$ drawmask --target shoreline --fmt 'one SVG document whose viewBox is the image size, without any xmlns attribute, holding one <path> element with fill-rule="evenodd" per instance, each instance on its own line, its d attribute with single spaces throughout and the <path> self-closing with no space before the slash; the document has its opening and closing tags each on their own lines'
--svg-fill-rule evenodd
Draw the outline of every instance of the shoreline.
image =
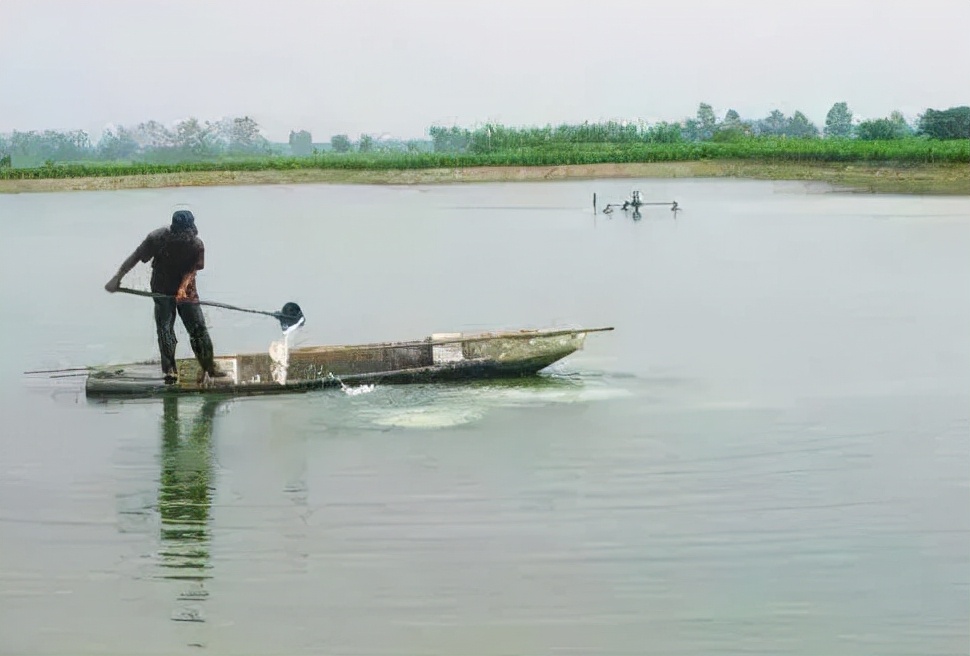
<svg viewBox="0 0 970 656">
<path fill-rule="evenodd" d="M 729 178 L 826 183 L 850 192 L 949 195 L 970 195 L 970 167 L 966 164 L 925 164 L 809 163 L 709 160 L 705 161 L 650 163 L 621 163 L 543 166 L 496 166 L 428 169 L 358 170 L 317 168 L 251 171 L 204 171 L 105 177 L 57 178 L 21 180 L 0 180 L 0 193 L 31 193 L 169 188 L 173 187 L 290 184 L 353 184 L 408 185 L 463 183 L 641 178 L 667 179 L 680 178 Z"/>
</svg>

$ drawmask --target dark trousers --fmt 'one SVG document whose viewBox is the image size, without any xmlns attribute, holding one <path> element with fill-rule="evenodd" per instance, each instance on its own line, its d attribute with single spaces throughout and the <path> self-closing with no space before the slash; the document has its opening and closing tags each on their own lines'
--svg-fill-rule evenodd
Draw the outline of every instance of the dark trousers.
<svg viewBox="0 0 970 656">
<path fill-rule="evenodd" d="M 214 368 L 214 356 L 213 347 L 200 304 L 188 303 L 177 304 L 174 298 L 156 298 L 154 313 L 163 374 L 177 374 L 176 360 L 175 356 L 177 341 L 175 331 L 176 312 L 189 335 L 191 347 L 202 369 L 212 375 Z"/>
</svg>

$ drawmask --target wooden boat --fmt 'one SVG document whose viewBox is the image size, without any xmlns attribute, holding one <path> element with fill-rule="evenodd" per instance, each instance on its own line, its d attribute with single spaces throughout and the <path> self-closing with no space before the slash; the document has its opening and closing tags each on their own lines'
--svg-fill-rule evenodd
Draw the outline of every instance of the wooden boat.
<svg viewBox="0 0 970 656">
<path fill-rule="evenodd" d="M 266 352 L 216 357 L 216 365 L 227 376 L 198 382 L 200 370 L 194 358 L 178 359 L 179 382 L 170 385 L 164 382 L 158 363 L 137 363 L 92 368 L 85 384 L 87 396 L 93 398 L 122 397 L 148 397 L 157 395 L 215 393 L 234 395 L 249 395 L 300 392 L 316 389 L 367 384 L 406 384 L 475 379 L 516 377 L 532 375 L 582 348 L 588 333 L 614 330 L 607 328 L 550 329 L 490 332 L 473 334 L 437 333 L 423 340 L 340 346 L 313 346 L 288 349 L 288 359 Z"/>
</svg>

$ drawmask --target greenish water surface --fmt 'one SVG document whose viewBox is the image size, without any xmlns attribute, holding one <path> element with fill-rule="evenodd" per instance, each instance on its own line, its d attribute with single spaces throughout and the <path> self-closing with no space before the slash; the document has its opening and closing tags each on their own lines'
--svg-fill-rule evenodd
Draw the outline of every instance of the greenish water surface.
<svg viewBox="0 0 970 656">
<path fill-rule="evenodd" d="M 966 654 L 970 630 L 970 199 L 834 194 L 822 186 L 724 180 L 607 181 L 408 187 L 313 185 L 0 195 L 0 393 L 0 653 L 443 654 Z M 101 286 L 143 237 L 183 205 L 193 209 L 208 252 L 198 287 L 203 298 L 270 311 L 297 300 L 308 317 L 297 344 L 328 344 L 423 338 L 433 332 L 578 325 L 616 327 L 535 380 L 438 386 L 382 386 L 354 397 L 337 390 L 274 398 L 89 403 L 80 378 L 24 377 L 24 370 L 143 360 L 157 355 L 149 300 L 104 292 Z M 280 335 L 274 319 L 210 308 L 205 311 L 218 352 L 264 350 Z M 590 198 L 620 202 L 635 188 L 648 200 L 678 200 L 682 213 L 652 206 L 642 217 L 593 215 Z M 148 269 L 140 264 L 125 283 L 147 288 Z M 179 354 L 190 353 L 179 324 Z"/>
</svg>

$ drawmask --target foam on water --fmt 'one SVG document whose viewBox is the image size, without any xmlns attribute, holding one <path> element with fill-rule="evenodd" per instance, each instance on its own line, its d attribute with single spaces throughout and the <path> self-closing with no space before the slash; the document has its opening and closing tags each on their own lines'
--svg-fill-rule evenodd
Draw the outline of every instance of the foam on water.
<svg viewBox="0 0 970 656">
<path fill-rule="evenodd" d="M 525 408 L 556 404 L 591 403 L 631 397 L 633 393 L 627 389 L 601 384 L 594 385 L 559 379 L 546 379 L 537 384 L 514 382 L 508 384 L 494 383 L 456 387 L 433 387 L 406 390 L 393 387 L 383 387 L 382 405 L 365 408 L 362 413 L 370 416 L 370 421 L 377 426 L 427 429 L 455 427 L 480 420 L 493 410 L 501 408 Z"/>
<path fill-rule="evenodd" d="M 502 406 L 529 406 L 553 403 L 560 404 L 580 403 L 625 398 L 632 396 L 632 392 L 624 388 L 601 387 L 590 387 L 583 385 L 578 385 L 573 388 L 557 389 L 541 389 L 492 387 L 485 390 L 485 397 L 489 403 Z"/>
<path fill-rule="evenodd" d="M 373 392 L 377 387 L 373 384 L 365 384 L 354 387 L 345 385 L 342 384 L 342 391 L 349 396 L 354 396 Z"/>
<path fill-rule="evenodd" d="M 484 415 L 484 408 L 444 408 L 424 407 L 400 411 L 375 419 L 374 423 L 381 426 L 411 428 L 446 428 L 466 424 L 481 419 Z"/>
</svg>

